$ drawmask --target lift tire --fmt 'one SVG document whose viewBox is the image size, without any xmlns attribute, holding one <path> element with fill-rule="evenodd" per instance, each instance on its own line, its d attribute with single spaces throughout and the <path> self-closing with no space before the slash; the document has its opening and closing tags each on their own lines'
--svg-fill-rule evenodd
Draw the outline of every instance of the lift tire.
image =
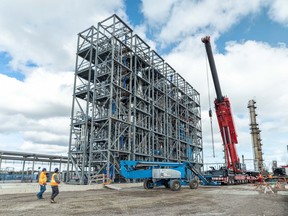
<svg viewBox="0 0 288 216">
<path fill-rule="evenodd" d="M 228 185 L 231 185 L 232 183 L 232 179 L 230 177 L 228 180 Z"/>
<path fill-rule="evenodd" d="M 189 183 L 190 189 L 197 189 L 199 185 L 198 181 L 194 179 L 195 180 L 191 180 Z"/>
<path fill-rule="evenodd" d="M 169 189 L 170 187 L 169 181 L 164 181 L 163 186 L 164 184 L 165 188 Z"/>
<path fill-rule="evenodd" d="M 153 179 L 145 179 L 143 183 L 144 188 L 147 189 L 153 189 L 154 188 L 154 184 L 152 180 Z"/>
<path fill-rule="evenodd" d="M 181 182 L 178 180 L 171 180 L 170 183 L 170 189 L 173 191 L 179 191 L 181 188 Z"/>
</svg>

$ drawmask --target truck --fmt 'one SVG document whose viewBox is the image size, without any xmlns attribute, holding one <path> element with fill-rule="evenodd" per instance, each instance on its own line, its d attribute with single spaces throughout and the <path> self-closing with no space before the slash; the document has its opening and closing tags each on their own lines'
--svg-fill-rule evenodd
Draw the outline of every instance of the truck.
<svg viewBox="0 0 288 216">
<path fill-rule="evenodd" d="M 274 176 L 288 176 L 288 165 L 284 166 L 278 167 L 272 167 L 273 175 Z"/>
<path fill-rule="evenodd" d="M 272 167 L 272 171 L 273 171 L 272 179 L 277 180 L 275 181 L 280 181 L 288 183 L 288 165 L 284 165 L 286 166 L 274 167 Z"/>
<path fill-rule="evenodd" d="M 181 187 L 186 185 L 193 189 L 197 189 L 199 184 L 197 179 L 194 177 L 197 176 L 201 180 L 204 185 L 218 185 L 220 184 L 207 180 L 191 163 L 185 162 L 181 163 L 175 162 L 157 162 L 141 161 L 125 160 L 121 160 L 120 163 L 120 173 L 124 178 L 129 179 L 134 179 L 143 180 L 143 187 L 148 190 L 158 186 L 164 186 L 174 191 L 180 191 Z"/>
<path fill-rule="evenodd" d="M 238 143 L 237 135 L 233 119 L 230 100 L 227 96 L 223 96 L 222 93 L 220 84 L 212 51 L 210 40 L 210 36 L 206 36 L 201 39 L 205 46 L 211 72 L 216 93 L 216 97 L 214 102 L 218 124 L 220 131 L 224 147 L 225 159 L 225 166 L 223 166 L 219 169 L 215 169 L 211 168 L 211 170 L 207 171 L 207 174 L 212 175 L 212 180 L 219 182 L 223 184 L 232 184 L 252 182 L 256 180 L 256 177 L 247 174 L 246 171 L 245 165 L 240 163 L 236 148 L 236 144 Z M 209 110 L 209 114 L 211 118 L 211 113 Z"/>
</svg>

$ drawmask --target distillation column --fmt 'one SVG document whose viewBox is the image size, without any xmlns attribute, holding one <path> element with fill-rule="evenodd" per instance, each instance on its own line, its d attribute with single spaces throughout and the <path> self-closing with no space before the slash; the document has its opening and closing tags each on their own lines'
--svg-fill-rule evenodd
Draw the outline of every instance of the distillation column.
<svg viewBox="0 0 288 216">
<path fill-rule="evenodd" d="M 263 169 L 262 145 L 261 141 L 260 132 L 261 132 L 256 121 L 256 115 L 257 117 L 256 110 L 256 102 L 253 100 L 249 100 L 248 105 L 249 110 L 250 114 L 250 126 L 252 141 L 254 157 L 254 170 L 257 171 L 262 171 Z"/>
</svg>

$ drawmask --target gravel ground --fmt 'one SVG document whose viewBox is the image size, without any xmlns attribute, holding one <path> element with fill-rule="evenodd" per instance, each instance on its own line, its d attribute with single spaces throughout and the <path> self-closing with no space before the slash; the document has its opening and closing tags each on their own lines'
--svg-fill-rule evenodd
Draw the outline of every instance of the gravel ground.
<svg viewBox="0 0 288 216">
<path fill-rule="evenodd" d="M 279 191 L 274 194 L 269 193 L 264 194 L 263 191 L 255 191 L 253 186 L 241 185 L 243 186 L 205 187 L 201 187 L 196 190 L 192 190 L 188 188 L 183 188 L 179 191 L 175 192 L 164 188 L 157 188 L 150 190 L 146 190 L 141 187 L 127 188 L 118 191 L 116 190 L 106 189 L 71 192 L 61 192 L 60 186 L 60 194 L 54 199 L 58 202 L 52 205 L 49 201 L 50 192 L 45 192 L 43 200 L 37 200 L 36 194 L 8 194 L 0 196 L 0 215 L 11 216 L 29 215 L 30 216 L 36 215 L 55 216 L 61 215 L 65 216 L 76 215 L 158 215 L 230 215 L 274 215 L 281 216 L 288 215 L 288 191 Z"/>
</svg>

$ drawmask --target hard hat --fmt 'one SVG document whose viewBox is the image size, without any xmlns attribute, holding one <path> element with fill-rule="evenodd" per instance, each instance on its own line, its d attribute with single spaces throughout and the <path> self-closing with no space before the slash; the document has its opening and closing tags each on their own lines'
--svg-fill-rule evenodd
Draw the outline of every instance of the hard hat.
<svg viewBox="0 0 288 216">
<path fill-rule="evenodd" d="M 55 173 L 59 172 L 59 170 L 60 169 L 56 168 L 54 170 Z"/>
<path fill-rule="evenodd" d="M 43 168 L 42 171 L 46 171 L 46 168 Z"/>
</svg>

